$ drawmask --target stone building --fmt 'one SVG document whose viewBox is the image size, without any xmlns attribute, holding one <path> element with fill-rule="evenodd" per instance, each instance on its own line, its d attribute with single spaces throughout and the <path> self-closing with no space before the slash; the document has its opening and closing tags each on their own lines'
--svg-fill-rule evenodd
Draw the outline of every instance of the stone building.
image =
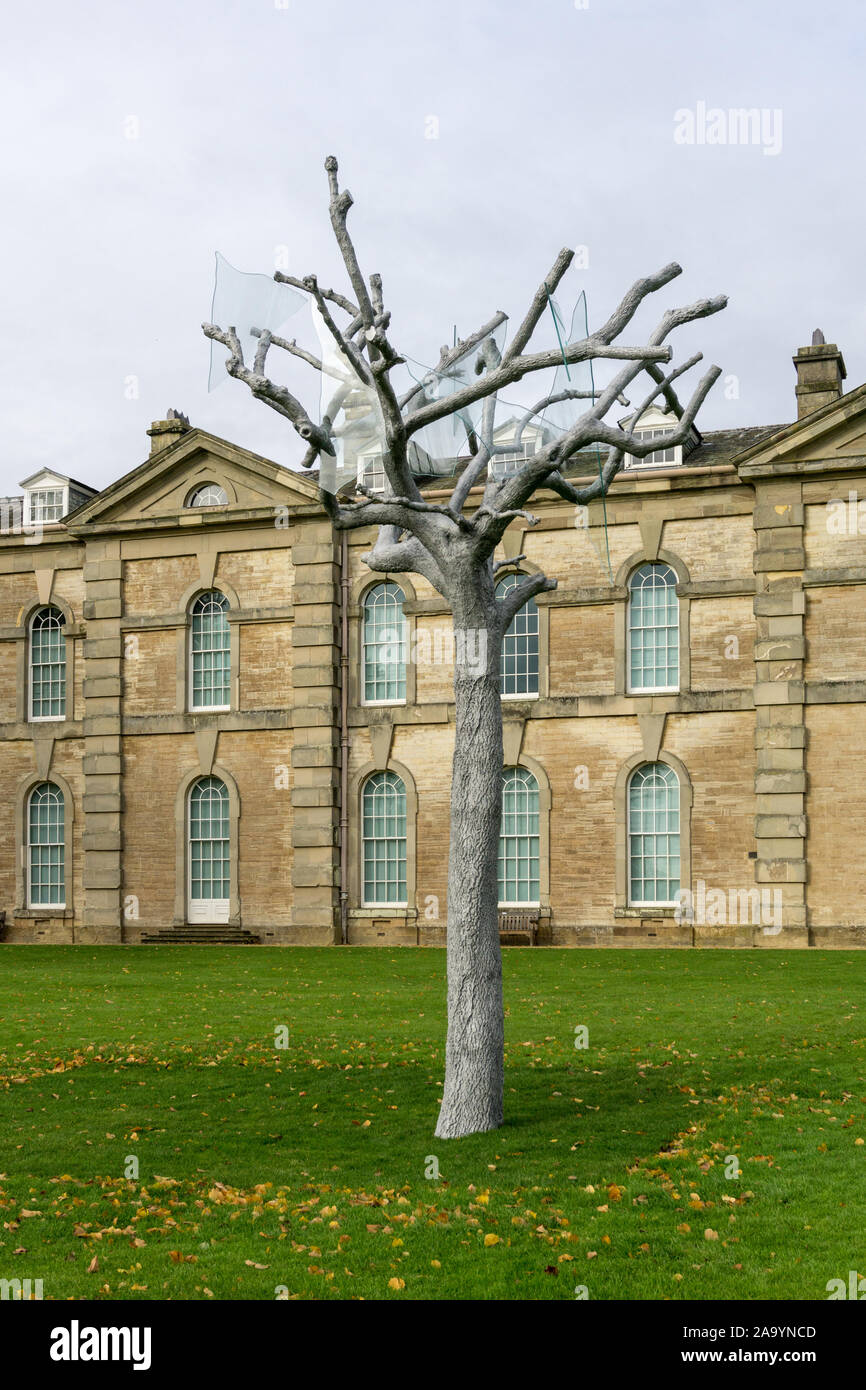
<svg viewBox="0 0 866 1390">
<path fill-rule="evenodd" d="M 23 497 L 0 500 L 0 901 L 11 942 L 136 942 L 155 935 L 276 943 L 441 944 L 444 939 L 450 753 L 453 739 L 449 615 L 441 598 L 419 576 L 374 576 L 362 564 L 370 533 L 333 534 L 314 481 L 169 416 L 151 427 L 148 459 L 102 492 L 48 470 L 22 482 Z M 664 445 L 665 416 L 644 416 L 639 427 L 659 430 L 659 450 L 621 472 L 605 504 L 577 510 L 551 493 L 536 499 L 537 527 L 516 521 L 503 538 L 501 578 L 542 567 L 560 586 L 530 602 L 514 622 L 503 657 L 505 800 L 500 870 L 502 909 L 530 915 L 541 945 L 847 946 L 866 943 L 866 884 L 855 871 L 854 833 L 866 795 L 860 760 L 866 753 L 866 509 L 858 497 L 866 466 L 866 385 L 843 395 L 843 357 L 819 335 L 795 356 L 797 419 L 793 424 L 698 434 L 682 449 Z"/>
</svg>

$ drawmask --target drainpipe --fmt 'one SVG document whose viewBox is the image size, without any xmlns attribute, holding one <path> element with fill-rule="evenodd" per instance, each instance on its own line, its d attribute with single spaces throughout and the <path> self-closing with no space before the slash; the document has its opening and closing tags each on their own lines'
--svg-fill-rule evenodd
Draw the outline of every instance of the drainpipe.
<svg viewBox="0 0 866 1390">
<path fill-rule="evenodd" d="M 348 773 L 349 751 L 348 715 L 349 658 L 348 643 L 348 593 L 349 587 L 347 530 L 341 531 L 340 568 L 340 678 L 340 821 L 339 825 L 340 861 L 340 920 L 341 944 L 348 944 Z"/>
</svg>

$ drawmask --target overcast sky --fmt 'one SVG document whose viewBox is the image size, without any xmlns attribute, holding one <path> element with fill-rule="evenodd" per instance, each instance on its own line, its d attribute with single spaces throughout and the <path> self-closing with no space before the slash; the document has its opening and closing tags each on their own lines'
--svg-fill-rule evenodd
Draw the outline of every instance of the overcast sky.
<svg viewBox="0 0 866 1390">
<path fill-rule="evenodd" d="M 633 280 L 675 259 L 685 274 L 659 295 L 658 309 L 722 291 L 731 295 L 726 313 L 689 329 L 677 342 L 680 355 L 698 348 L 737 380 L 739 395 L 716 386 L 699 420 L 705 429 L 790 421 L 795 416 L 793 353 L 818 325 L 845 352 L 849 390 L 865 379 L 863 142 L 864 14 L 857 0 L 589 1 L 446 0 L 418 6 L 402 0 L 190 0 L 75 4 L 44 0 L 5 11 L 0 94 L 3 206 L 0 265 L 4 327 L 0 379 L 0 494 L 44 464 L 102 487 L 144 461 L 147 425 L 175 405 L 195 424 L 286 463 L 299 454 L 289 426 L 232 381 L 207 394 L 208 352 L 199 324 L 210 315 L 215 250 L 242 270 L 272 272 L 278 247 L 288 247 L 294 274 L 316 271 L 324 284 L 343 284 L 327 216 L 326 154 L 334 153 L 356 202 L 350 220 L 364 267 L 383 274 L 396 345 L 429 362 L 454 330 L 467 334 L 500 308 L 518 319 L 561 245 L 586 246 L 589 264 L 570 278 L 587 292 L 591 325 L 600 323 Z M 754 144 L 682 144 L 683 110 L 698 114 L 711 109 L 759 108 L 767 113 L 767 139 Z"/>
</svg>

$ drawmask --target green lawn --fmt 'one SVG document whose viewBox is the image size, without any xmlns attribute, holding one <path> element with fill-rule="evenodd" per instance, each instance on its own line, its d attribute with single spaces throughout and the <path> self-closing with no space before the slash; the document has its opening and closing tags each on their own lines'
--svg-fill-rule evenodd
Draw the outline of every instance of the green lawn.
<svg viewBox="0 0 866 1390">
<path fill-rule="evenodd" d="M 866 1017 L 866 953 L 506 950 L 506 1125 L 495 1134 L 448 1142 L 432 1138 L 443 1067 L 445 954 L 434 950 L 18 947 L 0 946 L 0 1238 L 0 1278 L 43 1278 L 45 1298 L 274 1298 L 279 1285 L 300 1298 L 572 1298 L 582 1284 L 592 1299 L 826 1298 L 827 1280 L 866 1270 Z M 126 1155 L 139 1159 L 138 1181 L 125 1177 Z M 589 1048 L 575 1049 L 575 1028 L 589 1028 Z M 287 1048 L 274 1046 L 278 1026 L 290 1029 Z M 441 1178 L 426 1176 L 436 1157 Z"/>
</svg>

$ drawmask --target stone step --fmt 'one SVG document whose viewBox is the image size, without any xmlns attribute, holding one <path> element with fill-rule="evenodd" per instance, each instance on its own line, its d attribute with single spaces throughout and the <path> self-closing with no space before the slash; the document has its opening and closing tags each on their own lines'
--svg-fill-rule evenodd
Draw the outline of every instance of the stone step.
<svg viewBox="0 0 866 1390">
<path fill-rule="evenodd" d="M 189 925 L 182 927 L 164 929 L 157 932 L 144 934 L 141 939 L 141 944 L 208 944 L 249 945 L 260 944 L 260 938 L 247 930 L 216 925 Z"/>
</svg>

